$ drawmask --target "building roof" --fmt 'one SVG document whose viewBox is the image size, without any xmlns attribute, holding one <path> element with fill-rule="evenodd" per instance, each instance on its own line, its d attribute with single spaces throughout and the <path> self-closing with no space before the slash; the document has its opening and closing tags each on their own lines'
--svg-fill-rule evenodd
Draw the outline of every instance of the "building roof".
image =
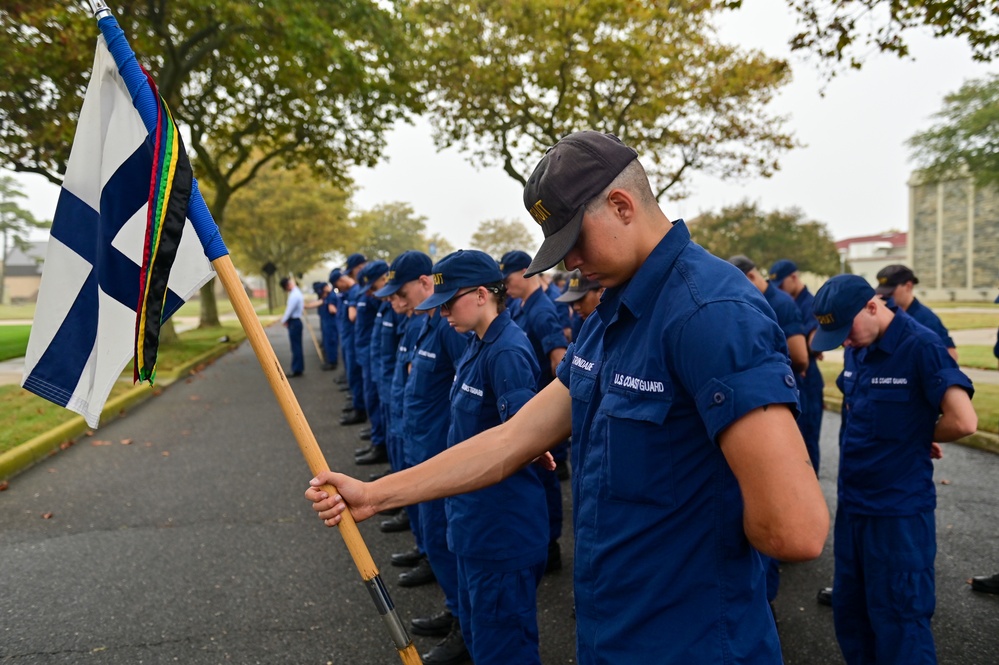
<svg viewBox="0 0 999 665">
<path fill-rule="evenodd" d="M 899 247 L 905 247 L 907 243 L 907 232 L 885 232 L 879 234 L 846 238 L 835 242 L 835 245 L 838 250 L 847 248 L 854 244 L 873 242 L 884 242 L 889 243 L 892 248 Z"/>
</svg>

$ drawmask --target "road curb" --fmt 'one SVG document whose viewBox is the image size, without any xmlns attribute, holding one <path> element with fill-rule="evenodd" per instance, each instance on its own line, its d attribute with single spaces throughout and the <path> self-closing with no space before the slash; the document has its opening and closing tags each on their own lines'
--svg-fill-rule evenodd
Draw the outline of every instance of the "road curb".
<svg viewBox="0 0 999 665">
<path fill-rule="evenodd" d="M 83 416 L 75 416 L 70 420 L 0 455 L 0 480 L 9 479 L 51 455 L 56 450 L 71 442 L 90 429 Z M 137 385 L 122 395 L 108 401 L 102 411 L 101 418 L 110 420 L 121 412 L 143 402 L 171 385 L 179 379 L 192 373 L 200 365 L 212 362 L 218 358 L 236 349 L 243 341 L 235 342 L 225 342 L 194 358 L 184 365 L 165 375 L 161 375 L 155 386 L 144 384 Z"/>
<path fill-rule="evenodd" d="M 999 435 L 993 434 L 989 432 L 979 431 L 952 443 L 967 446 L 994 453 L 999 454 Z M 842 400 L 826 396 L 824 398 L 824 409 L 837 412 L 841 411 Z"/>
</svg>

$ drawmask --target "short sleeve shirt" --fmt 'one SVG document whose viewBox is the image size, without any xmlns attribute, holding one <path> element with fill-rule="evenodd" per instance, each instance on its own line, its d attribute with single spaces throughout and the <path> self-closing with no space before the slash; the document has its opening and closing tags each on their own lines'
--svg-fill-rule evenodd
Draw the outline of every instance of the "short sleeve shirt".
<svg viewBox="0 0 999 665">
<path fill-rule="evenodd" d="M 973 394 L 972 383 L 950 356 L 937 334 L 921 325 L 894 305 L 895 317 L 879 340 L 865 348 L 845 348 L 844 368 L 837 382 L 844 396 L 838 483 L 838 504 L 842 508 L 858 514 L 904 516 L 934 510 L 936 502 L 930 449 L 943 395 L 950 386 L 959 386 Z"/>
<path fill-rule="evenodd" d="M 780 648 L 767 601 L 760 557 L 745 538 L 740 488 L 716 442 L 719 434 L 748 412 L 765 405 L 784 404 L 797 411 L 797 392 L 782 332 L 762 294 L 738 270 L 692 243 L 686 225 L 678 220 L 628 283 L 607 290 L 558 368 L 558 377 L 568 388 L 572 403 L 572 443 L 577 625 L 581 663 L 609 662 L 706 663 L 733 662 L 732 654 L 743 654 L 740 663 L 780 663 Z"/>
<path fill-rule="evenodd" d="M 540 287 L 524 301 L 521 307 L 511 314 L 514 322 L 525 331 L 535 352 L 541 373 L 538 387 L 542 388 L 553 380 L 549 355 L 553 350 L 569 346 L 554 305 Z"/>
</svg>

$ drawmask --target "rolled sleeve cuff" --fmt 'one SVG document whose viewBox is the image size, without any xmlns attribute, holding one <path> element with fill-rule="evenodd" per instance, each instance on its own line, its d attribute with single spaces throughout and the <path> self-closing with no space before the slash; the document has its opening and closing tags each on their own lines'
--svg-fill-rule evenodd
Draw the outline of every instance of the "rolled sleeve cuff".
<svg viewBox="0 0 999 665">
<path fill-rule="evenodd" d="M 545 353 L 549 354 L 553 351 L 560 348 L 566 348 L 568 343 L 564 334 L 561 330 L 559 330 L 544 337 L 542 341 L 542 347 Z"/>
<path fill-rule="evenodd" d="M 771 363 L 719 378 L 712 378 L 699 390 L 695 398 L 697 407 L 711 439 L 717 443 L 717 436 L 731 424 L 754 409 L 773 404 L 786 404 L 791 406 L 795 417 L 799 414 L 798 392 L 794 376 L 789 366 L 782 363 Z"/>
<path fill-rule="evenodd" d="M 973 384 L 969 377 L 963 373 L 960 369 L 952 367 L 945 367 L 937 371 L 934 376 L 933 382 L 933 386 L 930 393 L 927 397 L 932 404 L 941 405 L 944 394 L 948 388 L 955 386 L 963 388 L 968 392 L 970 398 L 974 396 L 974 389 Z"/>
</svg>

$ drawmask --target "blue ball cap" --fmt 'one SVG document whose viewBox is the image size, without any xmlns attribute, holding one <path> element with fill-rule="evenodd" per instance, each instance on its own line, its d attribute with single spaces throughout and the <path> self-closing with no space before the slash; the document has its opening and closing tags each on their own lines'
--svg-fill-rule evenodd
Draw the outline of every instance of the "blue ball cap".
<svg viewBox="0 0 999 665">
<path fill-rule="evenodd" d="M 395 294 L 401 286 L 422 276 L 432 274 L 432 260 L 427 254 L 413 250 L 402 253 L 394 259 L 388 272 L 388 283 L 373 294 L 377 297 L 382 298 Z"/>
<path fill-rule="evenodd" d="M 342 270 L 339 268 L 334 268 L 329 275 L 328 280 L 331 284 L 335 286 L 343 274 Z"/>
<path fill-rule="evenodd" d="M 383 260 L 376 260 L 368 263 L 359 274 L 359 282 L 362 287 L 366 288 L 388 272 L 389 268 L 388 264 Z"/>
<path fill-rule="evenodd" d="M 433 266 L 434 294 L 417 306 L 416 310 L 431 310 L 453 298 L 461 288 L 481 286 L 503 281 L 504 276 L 495 260 L 484 252 L 476 250 L 458 250 L 442 259 Z"/>
<path fill-rule="evenodd" d="M 532 258 L 526 252 L 519 250 L 513 250 L 504 254 L 500 260 L 499 265 L 504 279 L 514 272 L 527 269 L 532 264 Z"/>
<path fill-rule="evenodd" d="M 346 272 L 350 272 L 359 265 L 366 262 L 366 258 L 363 254 L 359 253 L 352 253 L 347 259 L 345 269 Z"/>
<path fill-rule="evenodd" d="M 779 288 L 785 278 L 798 271 L 796 264 L 792 261 L 788 259 L 780 259 L 773 264 L 769 271 L 768 279 L 774 286 Z"/>
<path fill-rule="evenodd" d="M 856 316 L 875 295 L 875 290 L 864 278 L 857 275 L 837 275 L 826 282 L 815 295 L 813 311 L 820 324 L 811 343 L 812 350 L 820 352 L 831 350 L 840 346 L 849 334 Z"/>
</svg>

